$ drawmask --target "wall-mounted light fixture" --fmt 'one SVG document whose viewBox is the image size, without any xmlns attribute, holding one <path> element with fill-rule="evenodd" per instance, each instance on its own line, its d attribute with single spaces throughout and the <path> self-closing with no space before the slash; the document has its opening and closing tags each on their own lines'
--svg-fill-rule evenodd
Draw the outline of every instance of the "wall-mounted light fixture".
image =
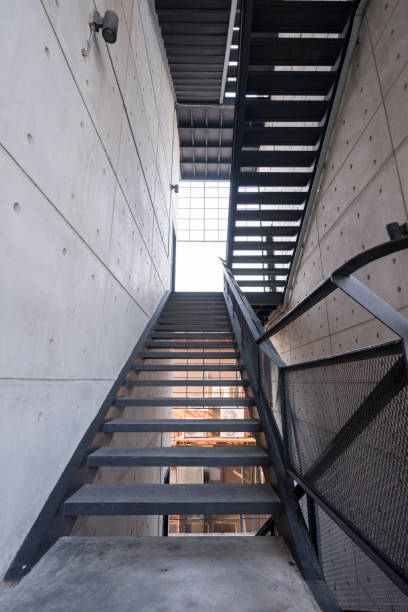
<svg viewBox="0 0 408 612">
<path fill-rule="evenodd" d="M 114 11 L 110 10 L 106 11 L 103 17 L 99 13 L 98 9 L 94 9 L 89 16 L 89 24 L 90 32 L 86 47 L 82 49 L 82 55 L 87 56 L 89 55 L 92 44 L 94 33 L 102 29 L 102 36 L 106 42 L 111 44 L 117 41 L 118 23 L 119 21 L 118 16 Z"/>
<path fill-rule="evenodd" d="M 173 189 L 175 193 L 178 194 L 179 190 L 179 185 L 177 184 L 171 184 L 170 186 L 172 191 Z"/>
</svg>

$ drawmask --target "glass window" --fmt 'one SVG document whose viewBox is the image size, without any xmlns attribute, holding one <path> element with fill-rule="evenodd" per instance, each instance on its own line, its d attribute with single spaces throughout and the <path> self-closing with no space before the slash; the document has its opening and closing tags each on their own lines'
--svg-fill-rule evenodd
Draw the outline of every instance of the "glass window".
<svg viewBox="0 0 408 612">
<path fill-rule="evenodd" d="M 188 181 L 180 182 L 178 202 L 178 225 L 177 240 L 182 241 L 208 241 L 225 242 L 227 225 L 229 201 L 229 182 L 223 181 L 210 181 L 206 182 Z"/>
</svg>

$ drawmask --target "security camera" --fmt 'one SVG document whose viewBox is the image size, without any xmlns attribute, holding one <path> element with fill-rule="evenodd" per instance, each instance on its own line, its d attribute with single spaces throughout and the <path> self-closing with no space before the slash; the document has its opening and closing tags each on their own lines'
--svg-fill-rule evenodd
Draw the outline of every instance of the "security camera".
<svg viewBox="0 0 408 612">
<path fill-rule="evenodd" d="M 103 20 L 97 10 L 99 21 L 96 26 L 97 33 L 101 27 L 102 29 L 102 36 L 106 42 L 112 44 L 116 42 L 118 29 L 118 16 L 115 12 L 111 10 L 107 10 L 104 15 Z"/>
<path fill-rule="evenodd" d="M 118 25 L 119 20 L 117 14 L 111 10 L 106 10 L 103 18 L 97 9 L 94 9 L 89 16 L 89 23 L 90 33 L 86 48 L 82 49 L 82 55 L 85 56 L 89 55 L 92 43 L 94 33 L 102 29 L 102 35 L 105 41 L 110 44 L 115 43 L 117 39 Z"/>
<path fill-rule="evenodd" d="M 178 194 L 179 190 L 179 185 L 177 184 L 171 184 L 170 186 L 172 191 L 173 189 L 175 193 Z"/>
</svg>

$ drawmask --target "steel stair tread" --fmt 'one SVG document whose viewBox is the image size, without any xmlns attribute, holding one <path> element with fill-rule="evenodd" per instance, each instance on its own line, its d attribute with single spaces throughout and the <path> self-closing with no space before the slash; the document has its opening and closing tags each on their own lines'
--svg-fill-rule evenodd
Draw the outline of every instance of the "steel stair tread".
<svg viewBox="0 0 408 612">
<path fill-rule="evenodd" d="M 114 447 L 101 447 L 89 455 L 86 462 L 89 467 L 114 466 L 246 466 L 252 465 L 263 466 L 270 465 L 270 459 L 267 453 L 261 448 L 254 446 L 225 446 L 203 447 L 198 446 L 172 447 Z"/>
<path fill-rule="evenodd" d="M 183 364 L 185 365 L 177 364 L 138 364 L 131 367 L 135 371 L 196 371 L 194 372 L 203 371 L 244 371 L 244 366 L 237 364 Z"/>
<path fill-rule="evenodd" d="M 84 485 L 79 490 L 66 500 L 64 510 L 66 516 L 95 515 L 194 514 L 265 513 L 274 515 L 282 513 L 282 504 L 270 485 L 223 484 L 211 485 L 142 484 L 140 485 Z"/>
<path fill-rule="evenodd" d="M 188 431 L 209 432 L 257 432 L 262 431 L 261 422 L 255 419 L 128 419 L 121 418 L 108 421 L 104 424 L 104 431 L 108 433 L 119 432 L 152 432 L 156 431 L 165 432 L 184 432 Z"/>
<path fill-rule="evenodd" d="M 176 332 L 162 332 L 152 332 L 150 338 L 155 339 L 172 339 L 174 340 L 183 339 L 187 340 L 192 339 L 225 340 L 230 339 L 235 342 L 235 338 L 231 333 L 227 332 Z M 209 343 L 210 347 L 212 345 Z"/>
<path fill-rule="evenodd" d="M 203 397 L 199 398 L 195 397 L 183 398 L 166 397 L 148 398 L 118 397 L 114 400 L 113 404 L 117 406 L 149 407 L 156 406 L 168 407 L 177 406 L 193 406 L 197 407 L 206 406 L 251 406 L 255 405 L 254 400 L 249 398 L 221 398 L 223 397 L 216 398 L 212 397 L 208 398 Z"/>
<path fill-rule="evenodd" d="M 171 387 L 176 386 L 189 387 L 193 386 L 198 387 L 205 387 L 209 386 L 214 387 L 227 387 L 234 386 L 249 387 L 249 381 L 240 379 L 193 379 L 139 379 L 126 378 L 123 383 L 123 386 L 148 387 L 150 386 L 155 387 Z"/>
<path fill-rule="evenodd" d="M 171 342 L 155 341 L 149 341 L 145 343 L 145 347 L 150 348 L 167 348 L 178 349 L 203 348 L 207 349 L 218 348 L 234 348 L 236 342 L 218 342 L 214 341 L 210 343 L 206 342 L 190 342 L 186 341 L 182 342 L 175 341 Z"/>
<path fill-rule="evenodd" d="M 155 352 L 141 352 L 139 356 L 145 359 L 237 359 L 239 356 L 239 352 L 210 352 L 212 351 L 204 352 L 163 352 L 159 351 Z"/>
<path fill-rule="evenodd" d="M 167 324 L 157 324 L 155 327 L 155 331 L 212 331 L 216 331 L 231 332 L 231 326 L 222 324 L 213 324 L 203 325 L 202 323 L 196 324 L 184 323 L 186 324 L 175 324 L 171 325 Z"/>
</svg>

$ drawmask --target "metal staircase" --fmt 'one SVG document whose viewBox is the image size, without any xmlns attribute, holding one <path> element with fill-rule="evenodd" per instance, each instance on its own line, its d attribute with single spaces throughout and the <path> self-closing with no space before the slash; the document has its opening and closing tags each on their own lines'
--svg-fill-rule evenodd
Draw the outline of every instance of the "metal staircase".
<svg viewBox="0 0 408 612">
<path fill-rule="evenodd" d="M 260 586 L 255 587 L 259 600 L 269 602 L 271 589 L 281 589 L 271 609 L 281 610 L 294 584 L 303 600 L 302 610 L 316 610 L 315 599 L 324 610 L 340 611 L 333 597 L 327 588 L 297 503 L 293 484 L 286 475 L 278 433 L 247 352 L 228 293 L 172 293 L 166 292 L 96 417 L 88 429 L 10 567 L 5 579 L 18 581 L 36 565 L 17 593 L 14 606 L 21 596 L 21 609 L 37 609 L 33 603 L 42 591 L 57 588 L 44 579 L 44 586 L 38 587 L 38 578 L 61 571 L 61 567 L 74 568 L 74 574 L 62 580 L 76 584 L 75 568 L 81 566 L 81 577 L 102 562 L 101 573 L 106 574 L 103 564 L 106 550 L 124 549 L 120 559 L 147 547 L 148 563 L 159 564 L 170 555 L 168 563 L 178 565 L 192 556 L 196 565 L 195 546 L 202 550 L 200 577 L 196 585 L 202 594 L 206 588 L 201 578 L 211 571 L 214 555 L 220 567 L 211 583 L 218 603 L 225 595 L 219 577 L 229 571 L 231 581 L 238 581 L 236 592 L 242 590 L 242 598 L 255 599 L 243 586 L 250 570 L 253 586 L 259 581 L 256 567 L 267 552 L 274 558 L 275 572 Z M 169 515 L 222 515 L 226 514 L 266 515 L 270 517 L 260 535 L 282 535 L 271 538 L 249 538 L 253 543 L 244 544 L 254 564 L 253 571 L 241 563 L 242 549 L 241 538 L 199 538 L 70 537 L 79 521 L 98 516 L 162 515 L 167 526 Z M 115 468 L 179 466 L 256 466 L 263 470 L 262 484 L 169 484 L 167 479 L 160 483 L 136 483 L 106 482 L 106 473 L 112 478 Z M 142 432 L 184 432 L 248 432 L 250 437 L 234 440 L 234 444 L 213 444 L 205 446 L 164 446 L 116 445 L 122 435 L 130 436 Z M 183 406 L 209 410 L 209 419 L 128 418 L 126 408 L 149 410 L 163 407 L 174 408 Z M 244 411 L 245 418 L 214 418 L 215 411 L 222 407 L 235 407 Z M 149 610 L 154 589 L 149 588 L 147 595 L 148 603 L 140 609 Z M 255 316 L 242 301 L 242 317 Z M 106 470 L 103 484 L 98 484 L 98 467 Z M 186 397 L 177 397 L 173 390 L 181 389 L 186 388 Z M 184 582 L 188 575 L 188 568 L 174 580 Z M 121 574 L 129 569 L 134 561 L 128 561 Z M 139 591 L 145 585 L 136 576 Z M 163 598 L 170 598 L 165 586 Z M 81 592 L 81 606 L 87 595 Z M 170 543 L 173 539 L 180 543 L 175 547 Z M 302 576 L 296 568 L 294 560 L 298 563 Z M 252 346 L 259 352 L 253 339 Z"/>
<path fill-rule="evenodd" d="M 139 355 L 144 363 L 132 363 L 113 404 L 118 407 L 194 407 L 207 408 L 231 406 L 245 408 L 248 413 L 255 405 L 232 331 L 223 294 L 172 293 L 169 298 Z M 159 515 L 180 514 L 266 513 L 276 516 L 282 512 L 281 503 L 270 485 L 222 484 L 213 485 L 163 484 L 85 484 L 65 501 L 64 511 L 67 516 L 133 514 L 155 514 Z M 230 446 L 198 447 L 139 447 L 101 446 L 87 455 L 86 464 L 89 468 L 102 467 L 161 466 L 270 466 L 270 458 L 266 450 L 258 446 L 238 445 Z M 103 424 L 103 431 L 108 434 L 143 432 L 206 431 L 219 432 L 262 432 L 261 422 L 249 416 L 245 419 L 110 419 Z M 171 389 L 174 385 L 189 387 L 202 387 L 203 397 L 151 397 L 153 390 L 164 387 Z M 213 385 L 230 390 L 230 397 L 207 397 L 204 390 Z M 131 397 L 131 390 L 136 387 L 146 388 L 146 397 Z M 167 373 L 168 378 L 143 378 L 145 372 Z M 179 370 L 185 372 L 185 379 L 174 379 L 172 375 Z M 219 378 L 208 378 L 208 372 L 219 373 Z M 240 388 L 246 393 L 238 393 Z"/>
<path fill-rule="evenodd" d="M 92 580 L 94 590 L 81 587 L 80 600 L 83 609 L 100 609 L 85 598 L 96 593 L 95 575 L 106 577 L 98 602 L 119 591 L 115 582 L 131 571 L 130 582 L 121 582 L 134 599 L 141 589 L 145 595 L 141 610 L 190 609 L 181 596 L 173 602 L 168 584 L 160 574 L 177 567 L 172 584 L 178 593 L 191 578 L 199 595 L 215 588 L 217 606 L 232 601 L 221 578 L 225 571 L 242 599 L 264 602 L 264 607 L 251 608 L 249 603 L 240 609 L 316 610 L 315 601 L 324 612 L 369 609 L 366 604 L 372 597 L 379 602 L 385 591 L 401 611 L 406 609 L 408 590 L 406 567 L 406 469 L 408 320 L 352 275 L 370 263 L 408 248 L 408 237 L 401 237 L 367 250 L 341 266 L 267 332 L 250 306 L 228 266 L 224 264 L 224 292 L 211 294 L 165 293 L 99 412 L 86 432 L 8 570 L 6 580 L 19 580 L 44 556 L 10 600 L 11 606 L 0 610 L 50 612 L 64 580 L 74 587 Z M 341 290 L 396 334 L 397 340 L 313 361 L 286 366 L 268 339 L 336 290 Z M 69 537 L 80 516 L 219 514 L 266 514 L 270 517 L 256 534 L 268 538 Z M 137 466 L 258 466 L 265 475 L 264 484 L 134 484 L 98 483 L 97 468 L 106 468 L 111 477 L 115 469 Z M 258 443 L 228 445 L 168 447 L 109 445 L 114 435 L 118 441 L 122 434 L 177 431 L 250 432 Z M 212 410 L 221 406 L 236 406 L 245 411 L 245 418 L 227 419 L 202 419 L 131 418 L 123 412 L 127 408 L 148 410 L 163 407 L 174 408 L 180 406 Z M 295 581 L 308 599 L 297 607 L 290 592 Z M 374 577 L 380 591 L 366 595 L 366 575 Z M 47 595 L 47 606 L 37 607 L 38 593 Z M 289 584 L 282 600 L 270 596 Z M 355 557 L 357 565 L 344 563 L 344 553 Z M 152 608 L 150 603 L 157 589 L 161 603 Z M 177 397 L 177 389 L 192 389 L 186 397 Z M 172 388 L 174 393 L 156 397 L 151 394 Z M 347 585 L 353 580 L 361 605 Z M 70 601 L 64 611 L 78 609 L 77 602 Z M 209 388 L 221 391 L 219 397 L 210 396 Z M 250 571 L 251 589 L 244 588 Z M 209 587 L 205 577 L 213 571 Z M 117 567 L 117 574 L 111 572 L 111 562 Z M 156 567 L 152 575 L 146 567 Z"/>
<path fill-rule="evenodd" d="M 333 120 L 332 114 L 340 98 L 338 88 L 344 64 L 347 73 L 346 53 L 351 54 L 349 44 L 355 13 L 359 5 L 357 1 L 318 1 L 246 0 L 241 7 L 238 66 L 236 82 L 230 82 L 227 90 L 236 92 L 227 255 L 227 262 L 248 299 L 263 323 L 276 307 L 283 302 L 307 211 L 313 203 L 325 155 L 328 127 Z"/>
</svg>

